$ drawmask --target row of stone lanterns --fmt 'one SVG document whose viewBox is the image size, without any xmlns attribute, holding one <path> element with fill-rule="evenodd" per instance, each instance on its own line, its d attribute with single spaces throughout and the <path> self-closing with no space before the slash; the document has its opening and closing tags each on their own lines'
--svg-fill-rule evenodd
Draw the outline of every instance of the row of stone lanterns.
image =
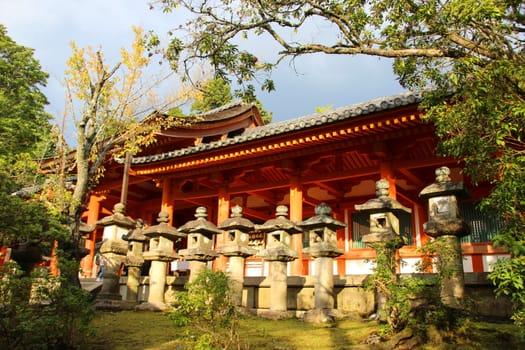
<svg viewBox="0 0 525 350">
<path fill-rule="evenodd" d="M 271 292 L 273 297 L 270 309 L 276 313 L 286 314 L 287 309 L 287 263 L 297 258 L 298 253 L 290 248 L 292 235 L 307 230 L 311 231 L 310 244 L 305 253 L 316 259 L 316 309 L 324 310 L 333 308 L 333 258 L 344 253 L 336 244 L 335 230 L 346 225 L 328 216 L 332 210 L 324 203 L 316 209 L 316 216 L 296 225 L 287 218 L 288 210 L 287 206 L 277 206 L 276 219 L 271 219 L 261 225 L 256 225 L 242 216 L 242 207 L 236 206 L 231 209 L 231 217 L 224 221 L 217 227 L 206 219 L 207 213 L 206 208 L 202 207 L 197 208 L 195 220 L 189 222 L 177 229 L 168 225 L 167 213 L 161 212 L 158 219 L 160 224 L 143 229 L 143 223 L 139 220 L 135 222 L 123 215 L 123 205 L 116 204 L 113 215 L 100 220 L 98 224 L 104 227 L 104 241 L 100 250 L 107 262 L 104 277 L 102 290 L 97 300 L 99 307 L 110 307 L 121 298 L 119 291 L 119 271 L 123 263 L 128 266 L 127 296 L 125 300 L 133 305 L 137 302 L 141 268 L 144 261 L 150 261 L 148 302 L 140 306 L 146 308 L 162 309 L 166 307 L 164 303 L 167 263 L 180 258 L 190 262 L 190 282 L 212 260 L 219 254 L 229 257 L 229 271 L 231 295 L 235 305 L 240 306 L 242 302 L 245 258 L 255 255 L 257 251 L 249 246 L 249 234 L 257 230 L 267 235 L 267 247 L 260 254 L 263 259 L 271 263 Z M 213 236 L 223 232 L 227 233 L 227 241 L 214 252 L 213 248 Z M 183 237 L 188 237 L 188 247 L 174 254 L 174 242 Z M 146 241 L 149 241 L 148 248 L 143 252 Z"/>
<path fill-rule="evenodd" d="M 136 222 L 124 216 L 123 205 L 117 204 L 113 215 L 100 220 L 97 224 L 104 227 L 103 242 L 100 250 L 108 262 L 102 288 L 98 301 L 100 307 L 107 307 L 115 300 L 120 300 L 118 273 L 123 262 L 128 266 L 127 301 L 135 305 L 137 301 L 141 266 L 145 260 L 151 261 L 148 302 L 142 307 L 165 308 L 164 298 L 166 279 L 167 263 L 180 258 L 190 262 L 190 282 L 212 260 L 220 254 L 229 258 L 230 284 L 233 302 L 241 307 L 245 258 L 256 254 L 256 250 L 249 246 L 249 233 L 257 231 L 267 234 L 267 246 L 259 255 L 271 264 L 271 300 L 270 311 L 278 314 L 287 312 L 287 263 L 297 258 L 298 253 L 290 248 L 292 235 L 303 232 L 308 235 L 309 244 L 302 253 L 315 259 L 315 272 L 314 319 L 326 319 L 334 306 L 333 259 L 345 253 L 337 244 L 336 231 L 347 226 L 331 216 L 331 208 L 323 203 L 315 208 L 315 216 L 295 224 L 287 219 L 288 211 L 287 206 L 277 206 L 276 217 L 260 225 L 256 225 L 242 216 L 242 207 L 236 206 L 231 209 L 231 217 L 216 226 L 207 220 L 206 208 L 198 207 L 194 219 L 177 229 L 168 225 L 168 215 L 162 211 L 159 215 L 159 224 L 144 229 L 141 221 Z M 432 237 L 445 237 L 445 241 L 461 256 L 458 237 L 469 232 L 459 217 L 455 196 L 462 187 L 451 183 L 446 168 L 441 168 L 436 171 L 437 176 L 436 183 L 424 189 L 419 196 L 429 200 L 429 222 L 424 226 Z M 370 213 L 370 233 L 363 237 L 363 241 L 373 247 L 383 247 L 382 251 L 393 256 L 396 250 L 404 244 L 399 231 L 398 213 L 411 211 L 389 197 L 388 181 L 381 180 L 376 183 L 376 198 L 357 206 L 356 210 Z M 457 292 L 457 283 L 461 283 L 463 272 L 456 258 L 454 267 L 456 272 L 450 279 L 451 287 L 441 293 L 451 306 L 462 297 L 462 292 Z M 228 235 L 226 242 L 213 251 L 213 236 L 224 232 Z M 173 243 L 183 237 L 188 237 L 188 248 L 175 253 Z M 147 241 L 149 248 L 142 252 Z M 394 277 L 397 271 L 391 270 Z"/>
</svg>

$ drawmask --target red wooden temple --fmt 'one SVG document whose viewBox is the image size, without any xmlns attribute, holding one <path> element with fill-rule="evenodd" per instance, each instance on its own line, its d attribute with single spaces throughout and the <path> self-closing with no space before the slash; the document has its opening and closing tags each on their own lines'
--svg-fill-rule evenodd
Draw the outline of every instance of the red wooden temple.
<svg viewBox="0 0 525 350">
<path fill-rule="evenodd" d="M 399 266 L 400 272 L 413 272 L 421 256 L 416 250 L 430 238 L 423 232 L 423 223 L 427 221 L 427 203 L 418 197 L 420 190 L 435 180 L 434 170 L 441 166 L 450 167 L 452 182 L 464 182 L 472 197 L 459 203 L 462 215 L 472 228 L 470 236 L 462 238 L 465 272 L 487 272 L 490 263 L 505 253 L 494 248 L 490 240 L 499 223 L 490 221 L 478 212 L 476 204 L 491 188 L 483 185 L 474 186 L 462 174 L 461 161 L 436 155 L 437 140 L 433 125 L 422 120 L 418 96 L 406 93 L 285 121 L 264 125 L 256 107 L 250 104 L 234 103 L 198 116 L 192 123 L 159 132 L 157 142 L 132 158 L 128 173 L 126 215 L 134 219 L 140 218 L 153 225 L 160 210 L 168 211 L 171 225 L 178 227 L 191 220 L 198 206 L 206 206 L 211 221 L 217 224 L 229 217 L 231 206 L 240 205 L 243 209 L 243 216 L 258 224 L 275 217 L 276 207 L 281 204 L 288 206 L 291 221 L 298 222 L 314 215 L 314 207 L 323 202 L 331 207 L 335 218 L 346 223 L 347 227 L 338 231 L 338 247 L 344 249 L 344 254 L 337 258 L 334 273 L 340 275 L 371 273 L 370 258 L 374 258 L 374 251 L 363 244 L 360 237 L 368 231 L 367 217 L 355 211 L 354 206 L 375 197 L 375 181 L 386 178 L 390 184 L 390 196 L 412 210 L 412 214 L 401 218 L 401 225 L 409 243 L 398 252 L 405 263 Z M 83 219 L 90 225 L 110 213 L 114 205 L 120 201 L 123 188 L 124 161 L 117 159 L 105 164 L 107 171 L 91 198 Z M 290 275 L 309 275 L 312 260 L 301 254 L 304 237 L 294 234 L 292 248 L 299 252 L 299 259 L 290 263 Z M 92 252 L 82 262 L 83 276 L 92 277 L 94 244 L 102 238 L 102 231 L 100 227 L 87 238 L 86 245 Z M 246 276 L 264 276 L 268 274 L 268 265 L 260 258 L 253 256 L 246 260 L 245 270 Z M 252 234 L 250 244 L 258 250 L 264 247 L 264 235 Z M 227 258 L 221 257 L 214 261 L 214 268 L 226 270 Z M 223 237 L 217 237 L 216 245 L 222 242 Z"/>
</svg>

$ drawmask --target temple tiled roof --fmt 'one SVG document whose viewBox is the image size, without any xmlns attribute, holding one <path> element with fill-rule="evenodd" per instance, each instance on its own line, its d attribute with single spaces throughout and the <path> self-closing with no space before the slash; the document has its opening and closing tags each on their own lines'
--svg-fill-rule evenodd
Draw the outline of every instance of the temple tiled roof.
<svg viewBox="0 0 525 350">
<path fill-rule="evenodd" d="M 410 92 L 394 95 L 348 106 L 335 109 L 327 112 L 317 113 L 289 120 L 274 123 L 270 123 L 266 125 L 247 129 L 240 135 L 230 138 L 202 144 L 159 154 L 132 158 L 132 164 L 144 164 L 163 161 L 189 155 L 230 146 L 296 131 L 342 121 L 362 116 L 376 112 L 386 111 L 420 102 L 420 96 Z M 230 104 L 219 108 L 222 111 L 233 106 Z M 118 162 L 124 162 L 119 159 Z"/>
<path fill-rule="evenodd" d="M 256 105 L 253 103 L 246 103 L 242 101 L 235 101 L 224 105 L 205 112 L 181 118 L 184 120 L 189 121 L 188 123 L 181 123 L 180 128 L 185 128 L 189 129 L 193 128 L 199 124 L 213 123 L 224 120 L 228 120 L 248 111 Z"/>
<path fill-rule="evenodd" d="M 219 113 L 223 111 L 224 111 L 238 107 L 241 107 L 245 109 L 251 108 L 254 104 L 250 103 L 245 103 L 241 101 L 234 101 L 206 112 L 200 113 L 197 115 L 199 119 L 208 120 L 216 120 Z"/>
</svg>

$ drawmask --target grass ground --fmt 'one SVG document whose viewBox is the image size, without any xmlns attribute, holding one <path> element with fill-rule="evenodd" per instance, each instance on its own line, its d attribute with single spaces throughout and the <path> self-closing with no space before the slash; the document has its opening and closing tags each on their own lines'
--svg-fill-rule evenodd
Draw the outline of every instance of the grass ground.
<svg viewBox="0 0 525 350">
<path fill-rule="evenodd" d="M 307 323 L 294 319 L 275 321 L 252 317 L 244 317 L 240 323 L 240 337 L 249 344 L 249 349 L 284 350 L 312 349 L 319 350 L 374 349 L 380 350 L 384 348 L 364 345 L 365 340 L 374 332 L 378 330 L 378 322 L 365 320 L 341 320 L 332 325 L 318 325 Z M 95 334 L 82 345 L 82 350 L 143 350 L 192 349 L 191 345 L 182 343 L 183 330 L 174 326 L 164 313 L 123 311 L 121 312 L 98 312 L 92 324 Z M 472 322 L 465 325 L 459 336 L 450 336 L 436 331 L 428 343 L 417 348 L 423 350 L 464 350 L 493 349 L 502 350 L 525 349 L 525 339 L 519 337 L 519 328 L 509 324 Z"/>
</svg>

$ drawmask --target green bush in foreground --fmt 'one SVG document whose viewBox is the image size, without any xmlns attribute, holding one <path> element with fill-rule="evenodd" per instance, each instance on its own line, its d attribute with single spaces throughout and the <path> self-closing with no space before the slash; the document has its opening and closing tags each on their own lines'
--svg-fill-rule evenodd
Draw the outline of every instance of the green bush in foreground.
<svg viewBox="0 0 525 350">
<path fill-rule="evenodd" d="M 186 291 L 176 293 L 175 297 L 174 310 L 169 313 L 169 317 L 177 327 L 185 327 L 184 334 L 188 341 L 194 344 L 194 349 L 201 350 L 243 348 L 239 338 L 238 327 L 238 314 L 230 298 L 228 284 L 228 276 L 222 272 L 214 272 L 210 270 L 205 270 L 198 275 L 194 281 L 186 284 Z"/>
<path fill-rule="evenodd" d="M 91 304 L 90 295 L 78 287 L 65 286 L 61 277 L 54 277 L 49 275 L 47 269 L 37 269 L 29 276 L 25 276 L 16 264 L 12 263 L 7 265 L 0 272 L 0 349 L 16 350 L 21 349 L 41 350 L 56 349 L 74 349 L 89 332 L 88 325 L 94 316 L 94 310 Z"/>
</svg>

